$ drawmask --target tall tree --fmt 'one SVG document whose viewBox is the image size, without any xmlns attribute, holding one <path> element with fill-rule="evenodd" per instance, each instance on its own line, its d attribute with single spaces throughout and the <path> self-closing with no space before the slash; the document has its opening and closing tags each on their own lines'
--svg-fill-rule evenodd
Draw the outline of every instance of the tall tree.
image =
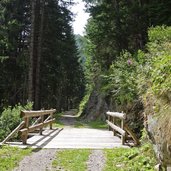
<svg viewBox="0 0 171 171">
<path fill-rule="evenodd" d="M 60 110 L 76 106 L 78 103 L 83 93 L 82 92 L 84 88 L 82 70 L 78 61 L 77 54 L 77 50 L 71 25 L 72 19 L 72 14 L 68 9 L 68 7 L 73 1 L 53 0 L 34 0 L 30 1 L 24 0 L 2 0 L 0 3 L 0 74 L 1 81 L 0 86 L 0 98 L 1 108 L 5 105 L 14 105 L 19 102 L 22 103 L 26 103 L 27 99 L 34 102 L 35 109 L 40 109 L 41 107 L 56 108 Z"/>
<path fill-rule="evenodd" d="M 89 115 L 93 114 L 88 118 L 92 118 L 103 117 L 100 113 L 104 113 L 106 106 L 104 104 L 108 104 L 108 108 L 115 105 L 111 105 L 112 101 L 116 101 L 116 99 L 112 100 L 111 95 L 116 90 L 112 90 L 106 94 L 100 92 L 108 86 L 110 87 L 110 83 L 104 87 L 103 86 L 104 83 L 102 78 L 108 77 L 109 71 L 110 73 L 110 68 L 114 66 L 113 63 L 117 62 L 118 60 L 122 61 L 123 55 L 119 55 L 124 51 L 128 51 L 131 52 L 130 55 L 136 53 L 138 49 L 143 49 L 147 40 L 147 32 L 149 27 L 164 24 L 171 25 L 170 16 L 170 7 L 171 3 L 169 1 L 161 0 L 154 1 L 134 0 L 136 1 L 131 0 L 125 1 L 121 0 L 84 0 L 87 4 L 88 10 L 90 13 L 91 18 L 89 20 L 86 29 L 86 36 L 87 40 L 88 54 L 91 55 L 91 64 L 88 66 L 93 69 L 91 69 L 90 77 L 95 78 L 91 83 L 94 89 L 91 94 L 85 110 L 82 114 Z M 103 102 L 103 107 L 101 104 L 102 100 Z M 101 108 L 101 111 L 96 111 Z M 119 86 L 117 90 L 119 90 Z"/>
<path fill-rule="evenodd" d="M 27 41 L 29 30 L 30 23 L 29 18 L 29 10 L 30 6 L 27 0 L 23 0 L 25 1 L 19 0 L 12 0 L 6 1 L 2 0 L 0 3 L 0 56 L 1 60 L 0 65 L 0 78 L 1 76 L 0 93 L 1 91 L 0 100 L 1 104 L 4 105 L 8 104 L 13 105 L 18 102 L 25 102 L 27 98 L 27 71 L 28 65 L 27 66 L 28 45 L 28 41 Z"/>
<path fill-rule="evenodd" d="M 40 109 L 40 61 L 42 54 L 42 43 L 43 35 L 44 13 L 44 9 L 45 1 L 43 0 L 33 0 L 31 1 L 32 9 L 32 17 L 31 28 L 30 55 L 29 75 L 29 81 L 28 85 L 29 85 L 28 97 L 29 101 L 33 101 L 35 109 Z"/>
</svg>

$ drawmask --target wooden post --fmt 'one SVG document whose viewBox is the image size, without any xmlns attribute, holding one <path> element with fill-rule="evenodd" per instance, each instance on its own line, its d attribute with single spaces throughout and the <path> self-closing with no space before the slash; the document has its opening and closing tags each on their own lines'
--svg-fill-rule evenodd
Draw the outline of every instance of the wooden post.
<svg viewBox="0 0 171 171">
<path fill-rule="evenodd" d="M 45 122 L 44 121 L 44 115 L 42 115 L 41 118 L 41 123 Z M 43 129 L 43 125 L 40 129 L 40 135 L 42 135 Z"/>
<path fill-rule="evenodd" d="M 125 143 L 125 135 L 121 135 L 121 142 L 123 146 Z"/>
<path fill-rule="evenodd" d="M 113 131 L 113 135 L 116 136 L 116 132 L 114 128 Z M 115 126 L 115 117 L 113 117 L 113 123 Z"/>
<path fill-rule="evenodd" d="M 52 129 L 52 125 L 53 123 L 51 121 L 50 126 L 51 131 Z M 52 120 L 53 118 L 53 113 L 50 114 L 51 118 Z"/>
<path fill-rule="evenodd" d="M 111 131 L 112 130 L 110 126 L 108 124 L 108 130 Z M 110 117 L 111 118 L 109 114 L 108 116 L 108 121 L 110 121 Z"/>
<path fill-rule="evenodd" d="M 26 131 L 24 135 L 23 133 L 21 137 L 23 144 L 27 144 L 28 131 Z M 25 117 L 27 118 L 24 118 L 25 126 L 23 127 L 28 128 L 29 126 L 29 118 Z"/>
<path fill-rule="evenodd" d="M 121 119 L 121 129 L 125 130 L 124 129 L 124 119 Z M 125 135 L 122 135 L 122 139 L 121 137 L 122 141 L 122 145 L 124 145 L 125 141 Z"/>
</svg>

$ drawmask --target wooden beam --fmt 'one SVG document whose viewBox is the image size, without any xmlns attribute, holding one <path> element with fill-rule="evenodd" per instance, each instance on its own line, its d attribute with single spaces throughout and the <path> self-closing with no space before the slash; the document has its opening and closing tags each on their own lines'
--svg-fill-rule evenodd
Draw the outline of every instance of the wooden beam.
<svg viewBox="0 0 171 171">
<path fill-rule="evenodd" d="M 45 122 L 52 118 L 51 115 L 47 117 L 44 121 Z"/>
<path fill-rule="evenodd" d="M 110 116 L 115 117 L 122 119 L 126 119 L 126 114 L 122 113 L 114 112 L 109 112 L 109 110 L 106 114 Z"/>
<path fill-rule="evenodd" d="M 57 109 L 53 109 L 51 110 L 46 110 L 32 111 L 21 111 L 21 117 L 25 118 L 32 117 L 37 117 L 43 115 L 52 114 L 57 111 L 55 110 Z"/>
<path fill-rule="evenodd" d="M 139 139 L 137 137 L 133 131 L 129 128 L 127 124 L 124 124 L 124 129 L 131 137 L 134 141 L 135 145 L 139 145 L 140 143 Z"/>
<path fill-rule="evenodd" d="M 33 126 L 37 124 L 37 122 L 38 124 L 41 119 L 41 116 L 31 125 Z"/>
<path fill-rule="evenodd" d="M 56 119 L 52 119 L 50 120 L 49 120 L 45 122 L 37 124 L 38 125 L 30 126 L 29 128 L 25 128 L 19 131 L 22 135 L 27 134 L 27 133 L 35 131 L 37 129 L 43 128 L 45 126 L 54 122 L 55 120 Z"/>
<path fill-rule="evenodd" d="M 25 121 L 22 121 L 9 135 L 3 140 L 1 144 L 4 144 L 5 143 L 16 133 L 25 125 Z"/>
<path fill-rule="evenodd" d="M 125 136 L 125 131 L 119 127 L 115 125 L 111 122 L 107 120 L 106 119 L 107 124 L 112 128 L 118 132 L 123 136 Z"/>
</svg>

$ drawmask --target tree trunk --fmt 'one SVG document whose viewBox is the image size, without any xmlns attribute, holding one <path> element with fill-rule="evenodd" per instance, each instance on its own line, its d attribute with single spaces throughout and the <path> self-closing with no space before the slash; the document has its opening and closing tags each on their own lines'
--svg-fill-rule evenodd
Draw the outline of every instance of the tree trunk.
<svg viewBox="0 0 171 171">
<path fill-rule="evenodd" d="M 42 53 L 42 45 L 43 27 L 44 9 L 44 0 L 32 0 L 31 3 L 32 9 L 32 13 L 31 18 L 32 16 L 31 23 L 31 31 L 30 50 L 29 71 L 29 78 L 28 83 L 29 87 L 28 92 L 28 100 L 34 102 L 34 104 L 33 108 L 36 109 L 40 109 L 40 61 Z"/>
<path fill-rule="evenodd" d="M 40 0 L 40 28 L 38 40 L 38 44 L 37 49 L 38 47 L 37 61 L 36 74 L 35 79 L 36 77 L 35 94 L 35 109 L 40 109 L 41 106 L 40 101 L 40 64 L 42 53 L 42 45 L 43 35 L 44 19 L 44 0 Z"/>
<path fill-rule="evenodd" d="M 31 29 L 30 44 L 30 52 L 29 65 L 29 69 L 28 84 L 28 99 L 29 101 L 33 101 L 33 63 L 34 47 L 34 39 L 35 31 L 34 27 L 36 26 L 34 26 L 35 20 L 35 10 L 36 2 L 35 0 L 31 0 L 31 13 L 32 11 L 31 20 Z"/>
</svg>

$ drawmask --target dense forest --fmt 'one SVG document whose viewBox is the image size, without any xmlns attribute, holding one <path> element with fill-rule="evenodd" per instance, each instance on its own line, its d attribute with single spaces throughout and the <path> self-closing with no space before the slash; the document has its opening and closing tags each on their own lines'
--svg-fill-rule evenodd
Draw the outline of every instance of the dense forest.
<svg viewBox="0 0 171 171">
<path fill-rule="evenodd" d="M 112 111 L 125 112 L 127 115 L 127 122 L 140 138 L 142 134 L 142 128 L 146 128 L 152 141 L 155 145 L 156 152 L 162 162 L 171 164 L 170 156 L 171 152 L 171 137 L 169 131 L 171 128 L 170 106 L 171 100 L 171 26 L 171 2 L 164 0 L 153 0 L 149 1 L 145 0 L 129 0 L 125 1 L 121 0 L 83 0 L 86 4 L 86 11 L 91 15 L 86 26 L 84 36 L 74 35 L 71 23 L 74 17 L 69 8 L 75 1 L 55 0 L 0 0 L 0 111 L 3 111 L 0 120 L 0 128 L 2 128 L 10 117 L 8 110 L 15 112 L 23 107 L 14 105 L 21 104 L 30 110 L 32 104 L 34 109 L 47 108 L 45 109 L 56 108 L 58 112 L 79 107 L 79 112 L 81 119 L 89 120 L 105 120 L 105 112 L 109 110 Z M 18 120 L 16 119 L 15 124 L 10 127 L 5 127 L 7 133 L 14 128 Z M 4 137 L 4 131 L 0 131 L 0 137 Z M 10 109 L 4 109 L 11 105 Z"/>
<path fill-rule="evenodd" d="M 0 76 L 1 80 L 0 89 L 0 108 L 10 105 L 13 106 L 18 103 L 25 104 L 29 101 L 34 103 L 34 109 L 49 108 L 56 108 L 59 110 L 66 110 L 77 106 L 82 96 L 84 89 L 84 78 L 82 69 L 78 61 L 77 49 L 71 25 L 72 19 L 73 19 L 72 14 L 67 8 L 72 4 L 70 2 L 51 0 L 26 1 L 20 0 L 13 0 L 5 1 L 6 0 L 0 2 L 0 67 Z"/>
</svg>

